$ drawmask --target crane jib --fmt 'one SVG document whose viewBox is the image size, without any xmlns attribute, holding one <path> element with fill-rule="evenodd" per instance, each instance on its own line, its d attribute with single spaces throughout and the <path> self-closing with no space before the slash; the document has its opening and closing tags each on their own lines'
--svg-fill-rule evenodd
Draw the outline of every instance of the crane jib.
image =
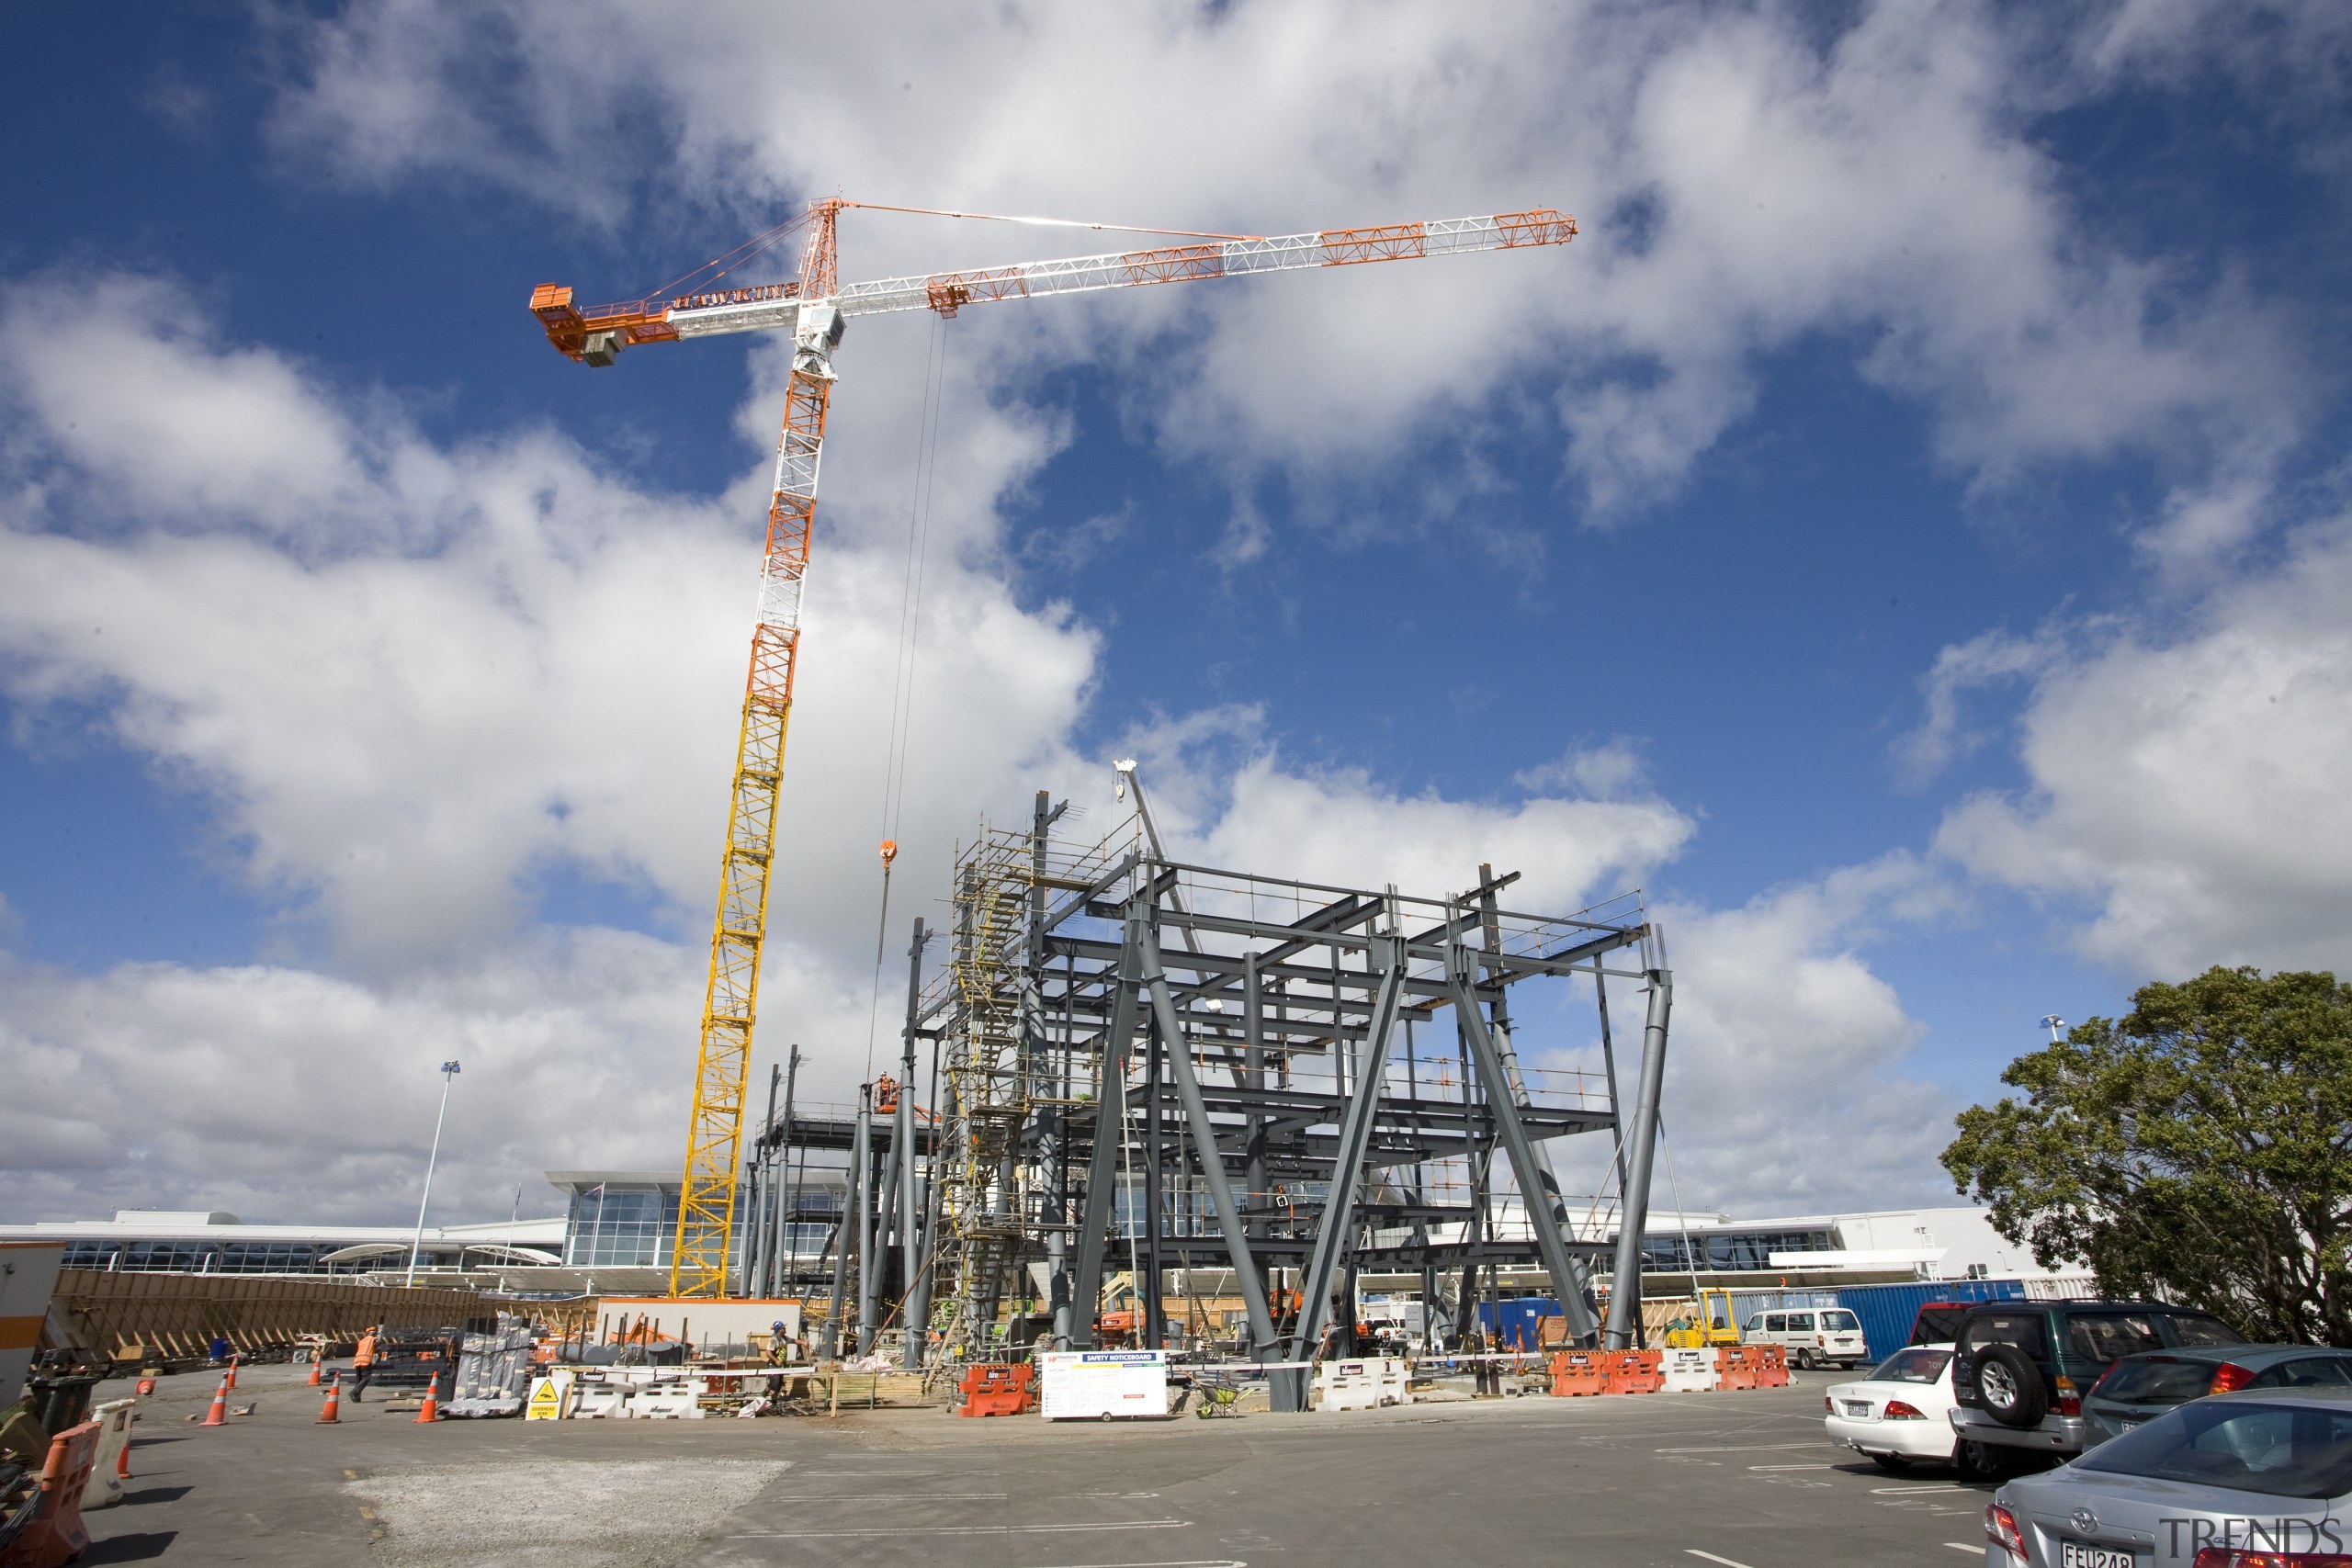
<svg viewBox="0 0 2352 1568">
<path fill-rule="evenodd" d="M 1547 209 L 1524 212 L 1155 248 L 996 267 L 884 279 L 842 286 L 831 302 L 847 317 L 929 309 L 948 316 L 970 303 L 1258 273 L 1566 243 L 1577 234 L 1575 219 Z M 778 290 L 771 296 L 709 305 L 673 303 L 658 316 L 668 333 L 681 338 L 790 328 L 803 302 Z"/>
</svg>

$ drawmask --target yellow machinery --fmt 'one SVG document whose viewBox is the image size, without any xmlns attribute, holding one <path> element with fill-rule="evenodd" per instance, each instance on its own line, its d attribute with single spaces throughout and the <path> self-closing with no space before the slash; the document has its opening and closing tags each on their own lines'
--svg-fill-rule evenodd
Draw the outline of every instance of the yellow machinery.
<svg viewBox="0 0 2352 1568">
<path fill-rule="evenodd" d="M 1705 1288 L 1697 1291 L 1694 1314 L 1669 1326 L 1664 1336 L 1664 1346 L 1674 1348 L 1733 1346 L 1742 1343 L 1742 1335 L 1735 1314 L 1731 1292 L 1725 1289 Z"/>
</svg>

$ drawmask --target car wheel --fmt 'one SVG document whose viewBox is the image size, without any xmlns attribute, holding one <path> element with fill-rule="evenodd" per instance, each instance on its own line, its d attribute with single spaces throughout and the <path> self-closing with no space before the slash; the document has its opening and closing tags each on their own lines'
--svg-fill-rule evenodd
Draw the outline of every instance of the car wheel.
<svg viewBox="0 0 2352 1568">
<path fill-rule="evenodd" d="M 2015 1429 L 2029 1429 L 2038 1425 L 2049 1411 L 2048 1397 L 2041 1371 L 2032 1360 L 2014 1346 L 1994 1344 L 1979 1353 L 1973 1372 L 1978 1397 L 1984 1408 L 1999 1423 Z"/>
<path fill-rule="evenodd" d="M 1998 1453 L 1992 1447 L 1978 1441 L 1963 1439 L 1956 1442 L 1950 1462 L 1962 1482 L 1987 1483 L 2000 1479 L 2003 1469 Z"/>
<path fill-rule="evenodd" d="M 1904 1456 L 1888 1453 L 1871 1453 L 1867 1455 L 1878 1468 L 1890 1473 L 1902 1473 L 1907 1470 L 1908 1460 Z"/>
</svg>

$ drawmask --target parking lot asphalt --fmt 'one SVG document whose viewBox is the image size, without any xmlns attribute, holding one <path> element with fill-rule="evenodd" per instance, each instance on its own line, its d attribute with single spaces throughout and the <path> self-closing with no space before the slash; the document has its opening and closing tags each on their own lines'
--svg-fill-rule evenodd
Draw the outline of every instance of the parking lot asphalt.
<svg viewBox="0 0 2352 1568">
<path fill-rule="evenodd" d="M 1939 1468 L 1890 1475 L 1826 1440 L 1820 1426 L 1826 1375 L 1801 1376 L 1789 1390 L 1575 1399 L 1535 1396 L 1351 1413 L 1124 1424 L 1047 1424 L 1033 1416 L 972 1420 L 933 1410 L 705 1422 L 447 1421 L 423 1427 L 371 1401 L 324 1427 L 300 1368 L 245 1371 L 235 1402 L 255 1407 L 223 1429 L 196 1426 L 212 1385 L 198 1375 L 167 1380 L 142 1409 L 126 1504 L 88 1516 L 95 1544 L 83 1562 L 447 1568 L 725 1568 L 954 1563 L 983 1568 L 1216 1568 L 1222 1565 L 1552 1563 L 1789 1568 L 1829 1562 L 1952 1564 L 1982 1553 L 1981 1512 L 1991 1487 L 1966 1485 Z"/>
</svg>

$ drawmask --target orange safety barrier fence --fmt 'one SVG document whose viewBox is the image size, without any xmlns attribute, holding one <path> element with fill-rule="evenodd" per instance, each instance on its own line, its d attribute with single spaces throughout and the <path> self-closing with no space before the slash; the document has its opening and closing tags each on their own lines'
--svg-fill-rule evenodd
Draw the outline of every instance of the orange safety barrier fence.
<svg viewBox="0 0 2352 1568">
<path fill-rule="evenodd" d="M 1653 1349 L 1625 1349 L 1607 1353 L 1608 1366 L 1606 1392 L 1610 1393 L 1648 1393 L 1659 1392 L 1663 1388 L 1662 1352 Z"/>
<path fill-rule="evenodd" d="M 1022 1415 L 1036 1407 L 1037 1370 L 1033 1363 L 978 1363 L 967 1368 L 958 1386 L 966 1398 L 957 1412 L 958 1416 L 979 1417 Z"/>
<path fill-rule="evenodd" d="M 1550 1360 L 1552 1395 L 1566 1397 L 1599 1395 L 1607 1392 L 1608 1374 L 1607 1353 L 1579 1350 L 1557 1353 Z"/>
</svg>

